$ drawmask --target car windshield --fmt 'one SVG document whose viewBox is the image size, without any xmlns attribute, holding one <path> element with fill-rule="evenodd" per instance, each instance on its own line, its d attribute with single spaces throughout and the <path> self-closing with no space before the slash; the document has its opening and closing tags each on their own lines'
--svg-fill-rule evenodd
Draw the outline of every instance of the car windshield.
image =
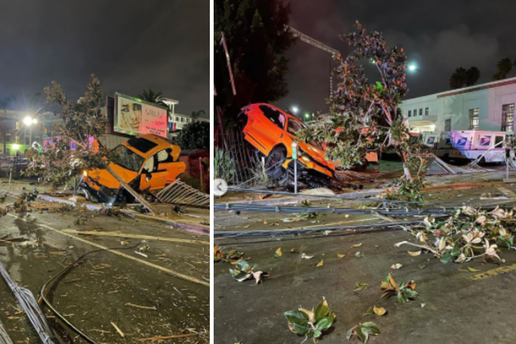
<svg viewBox="0 0 516 344">
<path fill-rule="evenodd" d="M 144 158 L 135 153 L 123 145 L 118 145 L 113 151 L 116 156 L 116 164 L 117 164 L 131 171 L 138 172 L 143 164 L 144 162 Z"/>
<path fill-rule="evenodd" d="M 307 126 L 302 122 L 298 120 L 289 117 L 287 129 L 289 133 L 295 136 L 299 130 L 307 128 Z M 313 140 L 307 143 L 321 150 L 323 150 L 321 144 Z"/>
</svg>

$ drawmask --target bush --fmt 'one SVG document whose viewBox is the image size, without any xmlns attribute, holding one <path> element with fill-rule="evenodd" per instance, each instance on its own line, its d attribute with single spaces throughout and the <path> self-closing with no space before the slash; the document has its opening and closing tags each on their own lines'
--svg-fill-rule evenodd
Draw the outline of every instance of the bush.
<svg viewBox="0 0 516 344">
<path fill-rule="evenodd" d="M 209 150 L 210 144 L 210 124 L 207 122 L 194 121 L 185 125 L 176 138 L 175 143 L 180 146 L 182 150 L 196 149 L 200 149 Z"/>
</svg>

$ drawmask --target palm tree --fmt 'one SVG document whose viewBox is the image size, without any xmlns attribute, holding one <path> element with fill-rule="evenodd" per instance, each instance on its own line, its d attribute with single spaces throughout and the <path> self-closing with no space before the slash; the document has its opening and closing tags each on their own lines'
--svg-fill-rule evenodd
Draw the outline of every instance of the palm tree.
<svg viewBox="0 0 516 344">
<path fill-rule="evenodd" d="M 513 63 L 512 63 L 511 59 L 507 58 L 504 58 L 497 62 L 497 71 L 493 76 L 493 80 L 498 80 L 505 79 L 510 73 L 511 72 Z"/>
<path fill-rule="evenodd" d="M 138 95 L 138 99 L 139 98 L 148 102 L 159 104 L 161 104 L 161 99 L 163 95 L 164 94 L 160 91 L 154 91 L 154 90 L 150 88 L 148 89 L 144 89 L 142 93 Z"/>
<path fill-rule="evenodd" d="M 465 80 L 465 86 L 471 86 L 476 84 L 480 77 L 480 71 L 477 67 L 473 66 L 466 71 Z"/>
<path fill-rule="evenodd" d="M 464 86 L 466 81 L 466 76 L 467 72 L 465 68 L 460 67 L 455 70 L 450 79 L 450 88 L 452 89 L 456 89 L 460 88 Z"/>
<path fill-rule="evenodd" d="M 191 116 L 192 120 L 197 120 L 200 116 L 205 114 L 205 111 L 204 110 L 201 110 L 197 111 L 192 111 L 192 112 Z"/>
</svg>

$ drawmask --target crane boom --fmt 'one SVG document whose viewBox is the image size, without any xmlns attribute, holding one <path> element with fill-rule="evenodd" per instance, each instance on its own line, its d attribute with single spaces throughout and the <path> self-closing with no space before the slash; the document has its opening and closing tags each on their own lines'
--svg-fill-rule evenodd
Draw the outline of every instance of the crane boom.
<svg viewBox="0 0 516 344">
<path fill-rule="evenodd" d="M 337 50 L 328 46 L 321 42 L 303 33 L 296 29 L 289 26 L 287 28 L 293 35 L 294 36 L 298 38 L 302 41 L 313 46 L 318 48 L 331 54 L 337 54 L 341 53 Z"/>
</svg>

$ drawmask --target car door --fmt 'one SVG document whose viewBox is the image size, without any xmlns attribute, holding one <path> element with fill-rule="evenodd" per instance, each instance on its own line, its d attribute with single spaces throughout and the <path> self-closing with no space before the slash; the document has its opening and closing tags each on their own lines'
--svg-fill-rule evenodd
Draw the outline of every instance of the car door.
<svg viewBox="0 0 516 344">
<path fill-rule="evenodd" d="M 182 161 L 178 161 L 179 155 L 178 149 L 177 145 L 174 149 L 170 148 L 161 151 L 156 154 L 158 165 L 158 171 L 166 171 L 165 186 L 171 183 L 177 179 L 180 175 L 184 173 L 186 168 L 186 164 Z"/>
<path fill-rule="evenodd" d="M 286 116 L 281 112 L 273 108 L 266 105 L 260 105 L 259 109 L 261 113 L 256 115 L 256 119 L 253 125 L 253 129 L 250 135 L 257 141 L 260 146 L 260 150 L 267 156 L 272 149 L 280 140 L 283 136 L 286 123 Z"/>
<path fill-rule="evenodd" d="M 142 172 L 140 176 L 140 191 L 149 190 L 158 190 L 164 188 L 167 180 L 168 174 L 168 170 L 163 167 L 165 166 L 160 166 L 158 159 L 159 152 L 154 155 L 148 158 L 143 167 Z"/>
</svg>

